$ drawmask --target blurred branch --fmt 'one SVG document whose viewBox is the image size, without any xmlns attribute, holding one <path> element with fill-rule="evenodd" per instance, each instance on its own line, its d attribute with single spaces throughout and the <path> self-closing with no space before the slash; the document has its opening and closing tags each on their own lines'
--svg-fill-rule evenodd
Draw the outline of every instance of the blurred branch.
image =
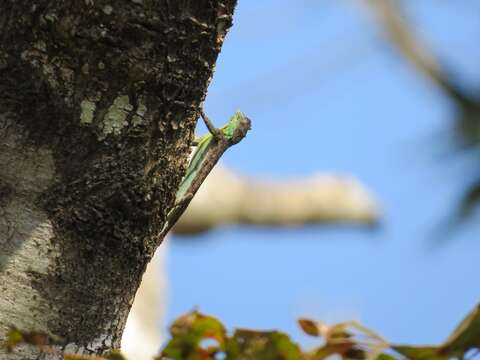
<svg viewBox="0 0 480 360">
<path fill-rule="evenodd" d="M 218 165 L 202 186 L 185 213 L 175 226 L 174 232 L 185 234 L 207 231 L 215 227 L 232 224 L 252 224 L 259 225 L 292 226 L 310 223 L 346 223 L 370 225 L 376 223 L 379 217 L 379 207 L 371 194 L 356 180 L 351 177 L 327 174 L 314 176 L 302 179 L 282 181 L 268 181 L 248 178 L 240 176 Z"/>
<path fill-rule="evenodd" d="M 468 96 L 454 84 L 451 78 L 441 66 L 429 48 L 412 29 L 405 19 L 403 7 L 400 0 L 363 0 L 363 2 L 376 16 L 384 31 L 389 37 L 392 44 L 396 46 L 406 59 L 410 61 L 420 73 L 422 73 L 433 83 L 443 91 L 452 100 L 461 108 L 472 106 L 475 101 Z"/>
<path fill-rule="evenodd" d="M 389 38 L 392 44 L 397 47 L 400 52 L 419 72 L 423 74 L 435 85 L 442 90 L 457 107 L 459 111 L 456 115 L 453 135 L 454 145 L 462 150 L 471 149 L 477 150 L 480 143 L 480 98 L 470 96 L 456 84 L 446 70 L 442 68 L 430 49 L 413 30 L 405 19 L 401 0 L 362 0 L 363 4 L 375 15 L 381 25 L 384 32 Z M 477 179 L 474 185 L 467 189 L 459 206 L 452 223 L 454 227 L 464 219 L 469 218 L 480 201 L 480 180 Z"/>
</svg>

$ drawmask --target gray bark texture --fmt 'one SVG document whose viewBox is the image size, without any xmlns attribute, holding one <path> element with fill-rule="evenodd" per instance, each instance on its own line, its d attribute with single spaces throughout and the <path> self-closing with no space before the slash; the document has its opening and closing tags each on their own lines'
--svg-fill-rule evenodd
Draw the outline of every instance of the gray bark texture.
<svg viewBox="0 0 480 360">
<path fill-rule="evenodd" d="M 185 170 L 199 107 L 204 98 L 223 40 L 232 22 L 235 0 L 1 0 L 0 6 L 0 337 L 4 337 L 10 326 L 25 330 L 43 331 L 62 340 L 60 348 L 80 354 L 100 354 L 108 348 L 118 348 L 125 321 L 145 267 L 162 240 L 157 236 L 174 201 L 177 188 Z M 56 358 L 56 355 L 39 355 L 27 346 L 9 354 L 0 347 L 0 359 L 21 359 Z"/>
</svg>

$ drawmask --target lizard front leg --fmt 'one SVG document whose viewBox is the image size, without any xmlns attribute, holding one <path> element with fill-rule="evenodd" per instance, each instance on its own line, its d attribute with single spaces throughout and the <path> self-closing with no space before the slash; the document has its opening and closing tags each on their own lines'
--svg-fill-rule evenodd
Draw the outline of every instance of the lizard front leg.
<svg viewBox="0 0 480 360">
<path fill-rule="evenodd" d="M 199 111 L 202 118 L 205 124 L 209 131 L 214 137 L 217 140 L 225 140 L 225 136 L 221 130 L 215 127 L 211 121 L 208 117 L 204 112 L 203 107 L 201 107 Z"/>
</svg>

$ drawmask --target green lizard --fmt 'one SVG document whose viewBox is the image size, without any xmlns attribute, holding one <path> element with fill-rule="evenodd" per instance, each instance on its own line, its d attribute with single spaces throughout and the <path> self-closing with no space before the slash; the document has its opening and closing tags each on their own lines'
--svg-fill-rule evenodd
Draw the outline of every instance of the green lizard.
<svg viewBox="0 0 480 360">
<path fill-rule="evenodd" d="M 159 235 L 162 239 L 177 221 L 185 210 L 205 179 L 223 154 L 229 147 L 236 144 L 242 140 L 251 127 L 251 121 L 242 112 L 238 111 L 232 116 L 228 123 L 219 129 L 215 128 L 211 121 L 201 109 L 200 114 L 208 129 L 209 133 L 200 138 L 189 164 L 186 174 L 182 180 L 176 195 L 175 205 L 172 210 L 168 213 L 166 221 Z"/>
</svg>

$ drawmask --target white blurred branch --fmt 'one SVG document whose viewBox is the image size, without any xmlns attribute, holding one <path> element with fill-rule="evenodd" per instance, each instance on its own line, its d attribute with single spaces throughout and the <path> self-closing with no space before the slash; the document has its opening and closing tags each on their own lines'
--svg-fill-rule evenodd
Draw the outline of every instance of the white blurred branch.
<svg viewBox="0 0 480 360">
<path fill-rule="evenodd" d="M 287 226 L 295 226 L 311 223 L 339 223 L 362 224 L 370 225 L 377 222 L 379 218 L 379 205 L 367 189 L 352 177 L 332 174 L 321 174 L 301 179 L 279 180 L 271 180 L 257 179 L 241 176 L 218 165 L 202 186 L 185 213 L 174 228 L 174 232 L 185 234 L 203 232 L 216 227 L 233 224 L 245 224 Z"/>
</svg>

